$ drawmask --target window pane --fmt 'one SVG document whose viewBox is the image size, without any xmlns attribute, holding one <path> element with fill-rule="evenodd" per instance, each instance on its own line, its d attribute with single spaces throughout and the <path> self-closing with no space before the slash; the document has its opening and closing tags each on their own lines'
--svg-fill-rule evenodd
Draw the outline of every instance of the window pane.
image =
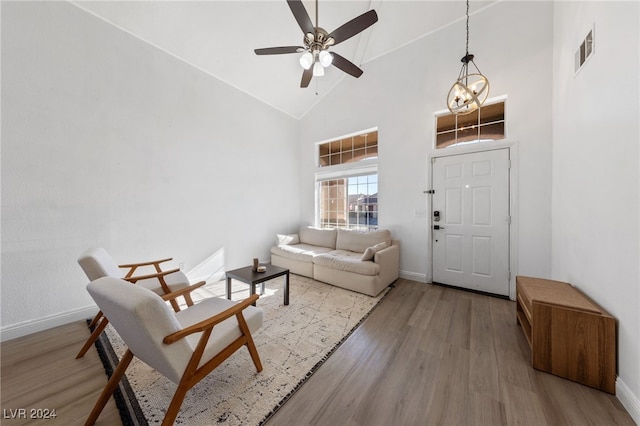
<svg viewBox="0 0 640 426">
<path fill-rule="evenodd" d="M 320 227 L 338 227 L 365 231 L 377 229 L 378 221 L 377 195 L 378 181 L 377 174 L 368 175 L 320 182 Z"/>
<path fill-rule="evenodd" d="M 457 125 L 458 131 L 463 128 L 471 126 L 478 125 L 479 121 L 479 116 L 480 110 L 477 110 L 469 114 L 461 115 L 457 116 Z"/>
<path fill-rule="evenodd" d="M 461 142 L 472 141 L 477 140 L 479 135 L 478 132 L 478 126 L 471 126 L 459 129 L 457 133 L 457 143 Z"/>
<path fill-rule="evenodd" d="M 500 121 L 504 121 L 504 103 L 500 102 L 502 103 L 498 103 L 485 106 L 482 107 L 480 117 L 480 124 L 483 124 Z"/>
<path fill-rule="evenodd" d="M 336 165 L 341 164 L 341 155 L 339 152 L 335 154 L 330 155 L 330 165 Z"/>
<path fill-rule="evenodd" d="M 504 139 L 504 133 L 505 135 L 504 126 L 504 122 L 500 122 L 491 124 L 480 127 L 480 139 L 485 140 L 493 140 Z"/>
<path fill-rule="evenodd" d="M 455 143 L 456 141 L 456 135 L 455 131 L 452 131 L 444 133 L 436 135 L 436 148 L 442 148 L 450 145 Z"/>
<path fill-rule="evenodd" d="M 368 146 L 366 149 L 366 158 L 376 158 L 378 155 L 378 150 L 377 145 L 373 146 Z"/>
</svg>

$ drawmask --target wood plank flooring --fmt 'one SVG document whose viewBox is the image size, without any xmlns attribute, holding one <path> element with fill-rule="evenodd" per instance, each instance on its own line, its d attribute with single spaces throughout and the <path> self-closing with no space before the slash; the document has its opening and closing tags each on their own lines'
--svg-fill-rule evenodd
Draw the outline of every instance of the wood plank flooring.
<svg viewBox="0 0 640 426">
<path fill-rule="evenodd" d="M 523 334 L 516 324 L 514 302 L 454 289 L 401 280 L 396 281 L 396 286 L 363 324 L 271 419 L 267 426 L 294 425 L 513 425 L 634 425 L 632 419 L 614 396 L 532 369 L 530 362 L 530 351 Z"/>
<path fill-rule="evenodd" d="M 0 344 L 0 398 L 2 410 L 0 420 L 1 425 L 83 425 L 107 381 L 107 377 L 96 349 L 90 349 L 83 358 L 76 360 L 76 355 L 90 334 L 85 321 L 80 321 L 9 341 Z M 111 398 L 95 425 L 122 425 L 115 402 Z M 55 410 L 56 417 L 49 419 L 31 418 L 31 409 Z M 26 415 L 22 415 L 19 409 L 26 409 Z"/>
<path fill-rule="evenodd" d="M 358 329 L 272 418 L 266 426 L 295 425 L 436 425 L 501 425 L 512 424 L 535 425 L 635 425 L 631 418 L 614 396 L 532 369 L 529 362 L 530 352 L 524 336 L 516 324 L 514 302 L 447 288 L 400 279 L 390 293 Z M 83 359 L 75 360 L 75 355 L 89 334 L 84 322 L 78 322 L 1 344 L 1 424 L 6 425 L 46 424 L 73 425 L 83 424 L 107 379 L 96 351 L 91 349 Z M 20 408 L 55 408 L 57 416 L 54 420 L 8 419 L 13 411 Z M 97 425 L 122 425 L 115 405 L 112 400 L 99 417 Z"/>
</svg>

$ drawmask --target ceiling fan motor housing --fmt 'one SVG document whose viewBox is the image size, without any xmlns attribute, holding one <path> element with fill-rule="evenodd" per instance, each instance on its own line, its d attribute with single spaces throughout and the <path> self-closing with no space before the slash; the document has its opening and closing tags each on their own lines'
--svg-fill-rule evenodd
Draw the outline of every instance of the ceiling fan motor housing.
<svg viewBox="0 0 640 426">
<path fill-rule="evenodd" d="M 313 52 L 324 50 L 333 45 L 335 41 L 331 36 L 330 38 L 327 31 L 320 27 L 315 27 L 315 34 L 309 33 L 306 34 L 303 41 L 306 48 Z"/>
</svg>

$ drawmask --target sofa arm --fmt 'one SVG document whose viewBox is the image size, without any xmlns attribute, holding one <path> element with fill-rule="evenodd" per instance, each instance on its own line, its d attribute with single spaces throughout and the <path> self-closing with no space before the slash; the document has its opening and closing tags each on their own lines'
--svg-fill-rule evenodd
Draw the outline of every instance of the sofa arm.
<svg viewBox="0 0 640 426">
<path fill-rule="evenodd" d="M 376 253 L 375 253 L 373 261 L 379 265 L 380 265 L 380 278 L 385 282 L 391 283 L 398 278 L 399 270 L 399 253 L 400 249 L 397 241 L 392 241 L 392 245 Z"/>
</svg>

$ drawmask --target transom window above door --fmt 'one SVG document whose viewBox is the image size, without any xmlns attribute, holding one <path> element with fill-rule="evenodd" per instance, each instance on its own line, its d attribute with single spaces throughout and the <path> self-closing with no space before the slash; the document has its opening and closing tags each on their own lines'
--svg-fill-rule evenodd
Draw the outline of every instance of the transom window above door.
<svg viewBox="0 0 640 426">
<path fill-rule="evenodd" d="M 504 139 L 506 134 L 505 129 L 506 125 L 505 112 L 505 100 L 504 99 L 490 103 L 486 103 L 480 108 L 471 113 L 463 115 L 459 115 L 448 113 L 436 114 L 436 123 L 435 148 L 440 149 L 464 144 L 491 141 Z"/>
</svg>

